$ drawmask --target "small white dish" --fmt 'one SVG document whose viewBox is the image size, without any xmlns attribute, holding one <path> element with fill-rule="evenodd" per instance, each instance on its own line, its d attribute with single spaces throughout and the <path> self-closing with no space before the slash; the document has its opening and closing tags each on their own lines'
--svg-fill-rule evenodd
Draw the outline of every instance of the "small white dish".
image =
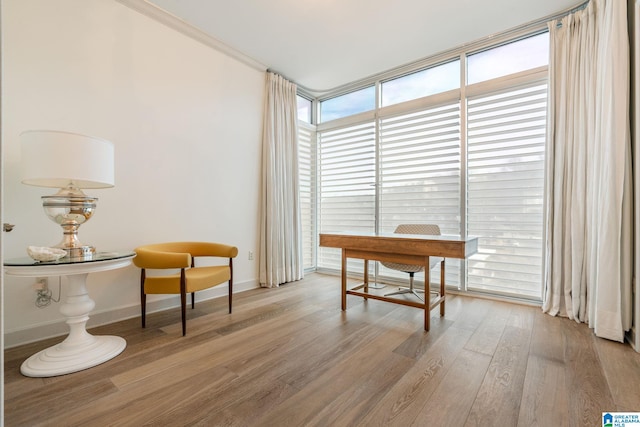
<svg viewBox="0 0 640 427">
<path fill-rule="evenodd" d="M 37 261 L 45 262 L 50 261 L 55 261 L 67 255 L 67 253 L 64 249 L 46 247 L 28 246 L 27 251 L 28 255 L 33 259 Z"/>
</svg>

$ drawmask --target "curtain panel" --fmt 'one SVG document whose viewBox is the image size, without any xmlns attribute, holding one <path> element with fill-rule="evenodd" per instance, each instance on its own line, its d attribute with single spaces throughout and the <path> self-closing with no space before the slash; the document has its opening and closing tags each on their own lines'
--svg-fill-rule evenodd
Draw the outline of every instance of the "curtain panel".
<svg viewBox="0 0 640 427">
<path fill-rule="evenodd" d="M 631 157 L 629 110 L 629 53 L 626 2 L 617 0 L 592 0 L 585 9 L 549 23 L 550 39 L 550 75 L 546 178 L 546 269 L 542 310 L 552 315 L 564 316 L 589 325 L 597 336 L 618 341 L 624 341 L 624 331 L 631 327 L 632 229 Z"/>
<path fill-rule="evenodd" d="M 259 269 L 259 279 L 261 287 L 277 287 L 281 284 L 302 279 L 304 273 L 303 266 L 302 235 L 299 194 L 297 108 L 296 85 L 273 73 L 267 71 L 266 78 L 262 150 L 262 183 Z"/>
</svg>

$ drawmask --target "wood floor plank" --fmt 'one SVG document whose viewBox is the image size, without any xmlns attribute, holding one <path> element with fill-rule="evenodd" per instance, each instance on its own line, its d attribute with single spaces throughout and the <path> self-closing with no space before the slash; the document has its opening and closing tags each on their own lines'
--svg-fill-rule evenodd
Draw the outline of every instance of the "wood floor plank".
<svg viewBox="0 0 640 427">
<path fill-rule="evenodd" d="M 492 358 L 483 354 L 462 349 L 454 361 L 452 365 L 436 389 L 418 413 L 410 425 L 415 427 L 430 426 L 460 426 L 464 425 Z M 401 424 L 393 423 L 399 427 Z"/>
<path fill-rule="evenodd" d="M 176 351 L 167 352 L 162 358 L 156 356 L 154 360 L 130 369 L 123 373 L 112 376 L 112 381 L 120 387 L 124 387 L 129 383 L 143 378 L 160 374 L 182 364 L 186 361 L 192 361 L 206 359 L 212 364 L 219 363 L 227 363 L 235 357 L 234 353 L 228 351 L 236 345 L 252 346 L 259 347 L 264 344 L 271 343 L 279 337 L 284 337 L 287 342 L 292 339 L 291 331 L 303 329 L 297 322 L 299 316 L 305 315 L 308 311 L 299 311 L 297 316 L 279 318 L 270 323 L 272 333 L 267 333 L 255 327 L 251 333 L 238 335 L 221 336 L 215 340 L 211 340 L 195 345 L 190 345 Z M 312 306 L 307 310 L 313 310 Z"/>
<path fill-rule="evenodd" d="M 409 359 L 391 352 L 406 336 L 406 331 L 389 327 L 377 333 L 370 331 L 374 334 L 356 351 L 346 357 L 339 358 L 329 369 L 309 383 L 299 392 L 258 420 L 262 425 L 305 425 L 312 421 L 324 423 L 325 421 L 316 418 L 320 410 L 326 415 L 326 408 L 330 407 L 336 412 L 342 412 L 359 397 L 365 399 L 370 397 L 372 391 L 362 394 L 362 389 L 357 389 L 363 382 L 376 372 L 381 371 L 377 368 L 390 358 L 397 360 L 404 359 L 404 363 L 411 363 Z M 382 329 L 383 325 L 378 324 L 378 329 Z"/>
<path fill-rule="evenodd" d="M 104 396 L 117 392 L 117 388 L 108 380 L 83 384 L 77 384 L 73 388 L 57 387 L 43 388 L 29 393 L 14 397 L 8 397 L 5 401 L 5 426 L 22 426 L 47 425 L 51 416 L 62 408 L 69 410 L 90 407 L 91 403 Z"/>
<path fill-rule="evenodd" d="M 256 400 L 270 399 L 273 407 L 282 407 L 282 402 L 300 391 L 282 380 L 288 371 L 305 372 L 304 365 L 296 367 L 292 362 L 289 355 L 276 352 L 263 355 L 263 362 L 257 367 L 244 373 L 238 380 L 224 388 L 218 390 L 219 396 L 215 399 L 189 403 L 174 411 L 169 419 L 163 419 L 163 423 L 174 419 L 178 419 L 190 422 L 194 413 L 201 419 L 208 419 L 213 422 L 218 412 L 223 411 L 237 423 L 244 425 L 250 421 L 254 425 L 259 418 L 258 414 L 264 414 L 264 411 L 252 412 L 246 412 L 247 406 L 254 405 Z M 305 360 L 301 357 L 294 359 L 300 364 L 304 364 Z M 297 355 L 298 349 L 293 348 L 291 352 Z M 312 402 L 317 403 L 317 396 Z M 300 415 L 299 407 L 296 414 Z"/>
<path fill-rule="evenodd" d="M 555 360 L 541 357 L 530 354 L 528 360 L 517 426 L 546 426 L 559 425 L 564 426 L 569 425 L 568 412 L 568 391 L 566 387 L 565 372 L 565 365 Z"/>
<path fill-rule="evenodd" d="M 384 397 L 358 424 L 363 427 L 374 426 L 407 426 L 420 416 L 424 406 L 443 380 L 472 333 L 470 330 L 449 328 L 434 341 L 424 353 L 398 382 L 388 389 Z"/>
<path fill-rule="evenodd" d="M 499 303 L 491 301 L 490 309 L 486 313 L 483 319 L 479 324 L 471 338 L 464 347 L 468 350 L 474 351 L 491 356 L 494 354 L 497 347 L 502 336 L 511 312 L 511 308 L 506 303 Z"/>
<path fill-rule="evenodd" d="M 155 419 L 162 418 L 174 408 L 181 406 L 187 401 L 196 399 L 208 389 L 233 381 L 238 376 L 220 367 L 207 368 L 200 366 L 199 372 L 195 374 L 182 376 L 185 372 L 181 368 L 172 379 L 159 375 L 155 380 L 150 378 L 134 387 L 116 394 L 94 399 L 94 409 L 90 412 L 78 409 L 67 411 L 47 420 L 47 425 L 60 426 L 114 425 L 113 418 L 117 413 L 117 425 L 124 426 L 143 425 Z M 158 386 L 162 379 L 167 379 L 166 386 Z M 160 400 L 163 404 L 157 405 Z"/>
<path fill-rule="evenodd" d="M 441 317 L 436 309 L 431 314 L 431 332 L 424 332 L 422 310 L 349 295 L 347 311 L 341 311 L 340 278 L 315 273 L 302 280 L 272 289 L 256 289 L 235 295 L 233 314 L 227 314 L 226 297 L 196 303 L 196 310 L 188 310 L 187 336 L 182 337 L 179 308 L 149 314 L 147 328 L 142 329 L 138 318 L 90 329 L 91 333 L 120 335 L 128 341 L 126 351 L 104 364 L 73 374 L 47 378 L 26 378 L 19 373 L 19 366 L 26 357 L 63 339 L 56 338 L 5 350 L 5 426 L 138 426 L 142 425 L 245 426 L 341 426 L 538 425 L 573 426 L 600 425 L 601 411 L 637 411 L 640 398 L 640 355 L 626 345 L 598 339 L 586 325 L 544 314 L 538 308 L 458 295 L 447 295 L 447 316 Z"/>
<path fill-rule="evenodd" d="M 316 413 L 314 417 L 309 421 L 309 425 L 321 426 L 326 425 L 356 425 L 371 411 L 376 407 L 388 388 L 394 384 L 405 375 L 409 368 L 413 365 L 414 361 L 405 357 L 392 352 L 387 352 L 385 357 L 378 361 L 375 369 L 358 383 L 353 384 L 336 399 Z"/>
<path fill-rule="evenodd" d="M 565 318 L 555 317 L 545 314 L 540 311 L 535 316 L 531 340 L 530 349 L 531 354 L 558 362 L 562 364 L 565 364 L 566 342 L 566 337 L 563 331 L 568 325 L 568 322 L 574 322 Z"/>
<path fill-rule="evenodd" d="M 594 340 L 595 348 L 616 406 L 612 411 L 625 412 L 636 412 L 640 411 L 640 359 L 629 345 L 598 338 Z"/>
<path fill-rule="evenodd" d="M 307 365 L 314 362 L 299 353 L 299 348 L 306 348 L 313 339 L 324 329 L 325 334 L 335 341 L 336 334 L 324 325 L 315 329 L 315 324 L 304 334 L 299 334 L 295 342 L 290 342 L 287 348 L 279 346 L 275 349 L 255 347 L 254 357 L 249 356 L 250 361 L 244 360 L 245 355 L 232 361 L 233 354 L 228 352 L 229 361 L 221 361 L 241 376 L 235 381 L 217 389 L 219 396 L 210 400 L 208 395 L 196 401 L 187 403 L 173 410 L 159 420 L 163 423 L 171 423 L 174 419 L 189 423 L 198 419 L 192 419 L 193 413 L 198 418 L 214 420 L 219 412 L 223 411 L 235 422 L 242 424 L 242 420 L 248 416 L 254 419 L 256 413 L 247 409 L 268 400 L 272 406 L 279 399 L 285 399 L 298 390 L 286 383 L 283 379 L 288 372 L 310 372 Z M 272 335 L 282 332 L 277 329 L 270 329 L 268 334 Z M 304 368 L 296 368 L 295 362 L 307 364 Z M 295 353 L 295 357 L 291 358 L 288 352 Z M 324 348 L 331 350 L 331 345 Z M 358 337 L 362 334 L 354 334 Z M 352 334 L 347 335 L 353 338 Z M 233 405 L 233 410 L 229 409 Z"/>
<path fill-rule="evenodd" d="M 541 313 L 540 307 L 533 307 L 529 305 L 502 303 L 499 304 L 508 306 L 510 310 L 509 317 L 507 321 L 507 325 L 521 328 L 529 330 L 532 330 L 535 321 L 536 315 Z"/>
<path fill-rule="evenodd" d="M 554 317 L 545 314 L 537 310 L 534 315 L 528 363 L 518 421 L 518 425 L 527 426 L 569 425 L 568 396 L 571 391 L 567 389 L 565 354 L 566 338 L 563 332 L 563 325 L 571 320 Z"/>
<path fill-rule="evenodd" d="M 566 327 L 562 330 L 566 336 L 567 389 L 569 390 L 569 405 L 568 405 L 570 425 L 580 426 L 601 425 L 602 412 L 610 411 L 616 407 L 599 358 L 594 347 L 595 337 L 591 329 L 582 324 L 571 322 L 565 322 Z"/>
<path fill-rule="evenodd" d="M 526 329 L 511 326 L 507 326 L 500 341 L 469 415 L 466 425 L 474 426 L 495 425 L 516 425 L 519 414 L 528 357 L 531 331 Z"/>
<path fill-rule="evenodd" d="M 468 300 L 468 304 L 465 304 L 464 315 L 459 316 L 455 323 L 456 328 L 467 329 L 475 331 L 489 312 L 494 303 L 493 301 L 482 299 L 472 299 Z"/>
</svg>

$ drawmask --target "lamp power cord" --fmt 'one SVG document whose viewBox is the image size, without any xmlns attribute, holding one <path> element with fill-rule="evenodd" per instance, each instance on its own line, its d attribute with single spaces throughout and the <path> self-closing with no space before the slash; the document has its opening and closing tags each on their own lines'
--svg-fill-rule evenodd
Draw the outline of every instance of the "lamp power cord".
<svg viewBox="0 0 640 427">
<path fill-rule="evenodd" d="M 50 289 L 45 285 L 40 288 L 36 289 L 37 293 L 35 302 L 35 306 L 39 308 L 43 308 L 49 306 L 51 303 L 51 301 L 56 302 L 56 303 L 60 301 L 61 289 L 61 279 L 62 278 L 58 277 L 58 299 L 53 298 L 51 289 Z"/>
</svg>

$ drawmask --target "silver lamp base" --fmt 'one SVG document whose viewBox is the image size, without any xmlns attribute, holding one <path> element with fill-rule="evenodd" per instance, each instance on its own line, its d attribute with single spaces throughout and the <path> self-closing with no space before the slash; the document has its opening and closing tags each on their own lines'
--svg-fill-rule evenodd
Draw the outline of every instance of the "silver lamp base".
<svg viewBox="0 0 640 427">
<path fill-rule="evenodd" d="M 63 231 L 63 240 L 54 247 L 63 249 L 67 252 L 67 256 L 71 258 L 91 258 L 96 251 L 95 247 L 81 243 L 78 238 L 78 230 L 81 225 L 90 219 L 96 208 L 97 198 L 88 196 L 77 188 L 69 187 L 60 190 L 57 194 L 50 196 L 42 196 L 44 210 L 48 217 L 62 227 Z"/>
<path fill-rule="evenodd" d="M 67 253 L 66 257 L 73 259 L 88 259 L 92 258 L 96 251 L 94 246 L 84 245 L 77 247 L 64 247 L 60 245 L 57 245 L 54 247 L 64 249 Z"/>
</svg>

